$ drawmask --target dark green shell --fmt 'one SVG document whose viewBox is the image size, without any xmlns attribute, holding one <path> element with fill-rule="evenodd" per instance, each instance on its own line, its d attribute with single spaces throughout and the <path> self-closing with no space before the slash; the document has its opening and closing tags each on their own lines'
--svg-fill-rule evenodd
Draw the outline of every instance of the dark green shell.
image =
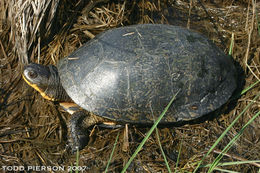
<svg viewBox="0 0 260 173">
<path fill-rule="evenodd" d="M 69 56 L 61 60 L 58 64 L 58 69 L 63 86 L 71 98 L 80 106 L 88 111 L 100 116 L 117 121 L 133 123 L 152 123 L 160 114 L 175 94 L 178 93 L 174 102 L 160 123 L 172 123 L 177 121 L 194 119 L 215 110 L 225 103 L 229 99 L 236 87 L 236 70 L 231 59 L 227 56 L 215 45 L 205 37 L 195 32 L 176 26 L 156 24 L 142 24 L 108 30 L 99 35 L 74 52 Z"/>
</svg>

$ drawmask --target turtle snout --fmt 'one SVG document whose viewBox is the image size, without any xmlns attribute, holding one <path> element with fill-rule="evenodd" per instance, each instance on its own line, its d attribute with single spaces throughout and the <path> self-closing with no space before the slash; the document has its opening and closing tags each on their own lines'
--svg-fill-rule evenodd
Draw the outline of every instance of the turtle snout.
<svg viewBox="0 0 260 173">
<path fill-rule="evenodd" d="M 26 66 L 25 67 L 23 73 L 23 77 L 26 82 L 30 85 L 37 85 L 37 87 L 47 86 L 50 75 L 49 69 L 45 66 L 38 64 L 32 63 Z"/>
</svg>

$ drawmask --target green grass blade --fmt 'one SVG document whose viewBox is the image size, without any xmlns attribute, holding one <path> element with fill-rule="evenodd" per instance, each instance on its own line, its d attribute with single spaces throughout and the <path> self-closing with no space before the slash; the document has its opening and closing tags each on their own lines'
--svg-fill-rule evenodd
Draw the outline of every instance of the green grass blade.
<svg viewBox="0 0 260 173">
<path fill-rule="evenodd" d="M 109 166 L 113 156 L 115 148 L 116 148 L 117 143 L 119 136 L 119 130 L 114 144 L 114 145 L 111 153 L 106 167 L 105 172 L 106 173 L 107 173 Z"/>
<path fill-rule="evenodd" d="M 183 140 L 182 138 L 180 145 L 178 153 L 177 161 L 176 164 L 175 173 L 177 173 L 178 163 L 179 165 L 180 156 L 182 148 L 182 140 Z"/>
<path fill-rule="evenodd" d="M 78 169 L 79 167 L 79 148 L 77 148 L 76 157 L 76 166 L 77 170 L 76 168 L 76 173 L 80 172 L 79 171 Z"/>
<path fill-rule="evenodd" d="M 122 171 L 122 173 L 125 173 L 127 169 L 140 150 L 141 150 L 143 146 L 150 136 L 154 130 L 157 126 L 160 121 L 163 117 L 171 105 L 173 101 L 174 101 L 176 96 L 179 92 L 179 90 L 173 97 L 169 103 L 159 117 L 155 122 L 151 128 L 148 132 L 144 139 L 142 141 L 137 148 L 134 153 L 130 158 L 124 167 Z"/>
<path fill-rule="evenodd" d="M 260 36 L 260 23 L 258 19 L 258 13 L 256 13 L 256 18 L 258 31 L 258 35 Z"/>
<path fill-rule="evenodd" d="M 256 82 L 247 87 L 246 89 L 242 90 L 242 91 L 240 95 L 243 95 L 244 94 L 251 89 L 257 85 L 260 81 L 256 81 Z"/>
<path fill-rule="evenodd" d="M 79 150 L 77 147 L 76 156 L 76 168 L 80 168 L 79 167 Z M 70 169 L 70 173 L 74 172 L 73 171 L 73 169 Z M 80 171 L 77 169 L 76 170 L 75 172 L 77 173 Z M 71 168 L 73 168 L 73 164 L 71 164 Z"/>
<path fill-rule="evenodd" d="M 247 161 L 241 161 L 229 162 L 219 163 L 218 166 L 227 166 L 238 165 L 245 164 L 256 163 L 260 163 L 260 160 L 249 160 Z M 203 165 L 200 167 L 209 167 L 213 164 L 208 164 L 207 165 Z"/>
<path fill-rule="evenodd" d="M 211 163 L 211 167 L 210 167 L 208 172 L 212 172 L 214 169 L 218 164 L 224 155 L 222 154 L 225 153 L 232 147 L 232 146 L 237 139 L 238 141 L 238 139 L 243 133 L 243 132 L 247 126 L 251 123 L 260 115 L 260 111 L 258 112 L 247 122 L 235 136 L 225 147 L 222 151 L 217 157 L 214 161 L 212 165 Z"/>
<path fill-rule="evenodd" d="M 166 165 L 168 172 L 171 173 L 171 170 L 169 165 L 165 154 L 162 147 L 159 136 L 158 130 L 159 129 L 155 128 L 158 141 L 160 149 L 164 159 L 164 161 Z"/>
<path fill-rule="evenodd" d="M 233 126 L 238 120 L 248 109 L 255 101 L 260 95 L 259 93 L 246 107 L 235 119 L 227 128 L 216 141 L 209 150 L 198 164 L 194 171 L 193 172 L 195 173 L 198 169 L 202 163 L 205 159 L 212 151 L 223 138 L 226 134 Z"/>
<path fill-rule="evenodd" d="M 224 173 L 226 172 L 229 173 L 241 173 L 239 172 L 228 170 L 223 169 L 219 168 L 216 168 L 216 170 L 217 170 Z"/>
</svg>

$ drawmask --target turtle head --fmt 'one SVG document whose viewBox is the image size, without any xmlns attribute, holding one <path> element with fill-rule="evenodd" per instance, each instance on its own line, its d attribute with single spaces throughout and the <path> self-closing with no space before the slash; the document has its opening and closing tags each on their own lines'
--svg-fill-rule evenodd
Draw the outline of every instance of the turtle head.
<svg viewBox="0 0 260 173">
<path fill-rule="evenodd" d="M 46 66 L 39 64 L 32 63 L 24 67 L 23 75 L 22 75 L 24 79 L 27 83 L 41 94 L 45 99 L 53 101 L 69 101 L 71 100 L 62 86 L 58 73 L 58 71 L 56 67 L 52 65 Z"/>
</svg>

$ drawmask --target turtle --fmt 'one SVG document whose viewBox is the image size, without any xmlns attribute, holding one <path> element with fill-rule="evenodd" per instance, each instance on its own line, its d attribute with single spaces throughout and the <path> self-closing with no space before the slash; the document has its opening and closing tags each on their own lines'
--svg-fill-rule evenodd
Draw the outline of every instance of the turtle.
<svg viewBox="0 0 260 173">
<path fill-rule="evenodd" d="M 51 65 L 45 66 L 40 64 L 32 63 L 24 67 L 23 77 L 26 82 L 40 93 L 46 99 L 57 102 L 72 115 L 68 125 L 70 146 L 81 149 L 85 147 L 89 138 L 86 129 L 95 124 L 103 125 L 109 127 L 126 124 L 149 125 L 153 124 L 175 94 L 175 99 L 160 122 L 161 126 L 193 120 L 215 111 L 227 102 L 236 88 L 237 74 L 233 59 L 227 55 L 210 40 L 198 32 L 177 26 L 162 24 L 138 24 L 111 29 L 103 32 L 66 57 L 58 61 L 57 66 Z"/>
</svg>

